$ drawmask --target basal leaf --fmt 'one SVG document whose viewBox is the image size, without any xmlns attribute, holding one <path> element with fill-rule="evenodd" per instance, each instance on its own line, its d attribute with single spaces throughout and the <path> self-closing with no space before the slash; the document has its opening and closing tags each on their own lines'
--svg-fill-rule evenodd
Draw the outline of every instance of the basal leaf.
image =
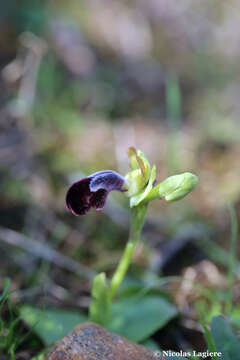
<svg viewBox="0 0 240 360">
<path fill-rule="evenodd" d="M 152 295 L 141 296 L 141 297 L 135 295 L 119 300 L 117 303 L 113 304 L 112 311 L 112 321 L 109 327 L 109 330 L 120 334 L 133 341 L 138 342 L 145 340 L 156 331 L 161 328 L 177 314 L 176 308 L 166 300 L 158 296 Z"/>
<path fill-rule="evenodd" d="M 34 327 L 34 331 L 36 332 L 46 345 L 49 345 L 60 339 L 67 334 L 73 330 L 75 326 L 87 320 L 87 316 L 76 311 L 51 308 L 52 309 L 41 309 L 26 305 L 20 308 L 20 313 L 22 318 L 30 327 Z"/>
<path fill-rule="evenodd" d="M 227 321 L 221 316 L 215 316 L 217 317 L 213 317 L 211 324 L 211 331 L 212 335 L 215 345 L 217 351 L 222 353 L 221 360 L 239 360 L 240 354 L 240 343 L 237 338 L 232 331 L 232 330 Z"/>
</svg>

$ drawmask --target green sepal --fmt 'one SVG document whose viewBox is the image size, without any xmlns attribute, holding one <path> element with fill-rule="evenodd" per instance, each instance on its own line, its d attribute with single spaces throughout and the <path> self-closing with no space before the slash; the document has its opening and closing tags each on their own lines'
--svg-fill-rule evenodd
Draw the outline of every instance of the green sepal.
<svg viewBox="0 0 240 360">
<path fill-rule="evenodd" d="M 151 169 L 150 164 L 143 152 L 141 150 L 137 150 L 133 147 L 130 147 L 128 151 L 128 155 L 130 160 L 130 166 L 132 170 L 125 177 L 127 185 L 127 191 L 126 195 L 130 197 L 136 195 L 141 192 L 142 189 L 144 188 L 148 181 L 150 176 Z"/>
</svg>

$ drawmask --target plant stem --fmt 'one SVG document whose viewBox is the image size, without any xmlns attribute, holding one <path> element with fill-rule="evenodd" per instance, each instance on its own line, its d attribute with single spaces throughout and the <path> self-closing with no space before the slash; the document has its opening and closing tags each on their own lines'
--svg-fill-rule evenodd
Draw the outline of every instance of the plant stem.
<svg viewBox="0 0 240 360">
<path fill-rule="evenodd" d="M 228 294 L 226 306 L 226 311 L 229 315 L 232 311 L 233 293 L 234 277 L 234 273 L 236 261 L 237 244 L 238 232 L 238 224 L 236 212 L 233 206 L 230 203 L 229 208 L 230 217 L 231 225 L 231 241 L 230 256 L 229 260 L 228 279 Z"/>
<path fill-rule="evenodd" d="M 179 140 L 180 142 L 179 134 L 179 130 L 181 123 L 181 111 L 182 113 L 181 107 L 182 103 L 181 96 L 181 91 L 178 78 L 174 74 L 170 74 L 167 79 L 166 88 L 166 99 L 167 121 L 169 126 L 168 147 L 168 165 L 170 172 L 178 172 L 180 167 L 179 148 L 180 147 Z"/>
<path fill-rule="evenodd" d="M 112 301 L 115 295 L 125 276 L 131 261 L 132 256 L 138 242 L 142 228 L 144 224 L 147 208 L 148 204 L 141 204 L 131 209 L 131 222 L 130 235 L 123 254 L 121 259 L 113 276 L 110 285 L 109 292 L 110 300 Z"/>
</svg>

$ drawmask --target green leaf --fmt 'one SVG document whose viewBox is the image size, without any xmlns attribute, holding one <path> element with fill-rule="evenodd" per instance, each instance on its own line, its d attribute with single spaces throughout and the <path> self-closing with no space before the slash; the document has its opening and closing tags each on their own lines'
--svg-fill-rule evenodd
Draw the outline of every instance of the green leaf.
<svg viewBox="0 0 240 360">
<path fill-rule="evenodd" d="M 141 296 L 134 295 L 120 300 L 112 306 L 112 321 L 109 327 L 109 330 L 124 336 L 132 341 L 139 342 L 144 340 L 154 333 L 157 330 L 161 328 L 177 314 L 177 309 L 166 300 L 158 296 L 153 295 Z"/>
<path fill-rule="evenodd" d="M 4 281 L 3 287 L 3 291 L 1 295 L 0 296 L 0 302 L 6 301 L 5 300 L 9 294 L 10 285 L 11 281 L 9 278 L 5 278 Z"/>
<path fill-rule="evenodd" d="M 238 328 L 239 331 L 240 329 L 240 306 L 236 306 L 238 305 L 234 306 L 233 310 L 231 314 L 231 323 L 234 327 Z"/>
<path fill-rule="evenodd" d="M 25 305 L 20 308 L 20 313 L 22 318 L 29 326 L 34 327 L 35 331 L 45 344 L 45 345 L 49 345 L 60 339 L 67 334 L 73 330 L 75 326 L 87 320 L 87 316 L 76 311 L 51 308 L 52 309 L 40 309 Z"/>
<path fill-rule="evenodd" d="M 222 353 L 221 360 L 239 360 L 240 348 L 240 343 L 237 338 L 233 333 L 231 328 L 226 320 L 221 316 L 215 316 L 217 317 L 213 317 L 211 324 L 211 331 L 217 351 Z"/>
<path fill-rule="evenodd" d="M 94 277 L 92 287 L 92 294 L 91 298 L 92 298 L 90 306 L 90 317 L 91 321 L 95 322 L 103 326 L 109 323 L 111 314 L 110 309 L 110 299 L 108 291 L 108 288 L 106 280 L 106 274 L 104 273 L 100 273 Z"/>
<path fill-rule="evenodd" d="M 209 330 L 207 326 L 207 325 L 202 322 L 202 324 L 204 336 L 208 346 L 208 349 L 210 352 L 214 352 L 218 351 L 216 349 L 212 335 Z M 217 356 L 213 356 L 213 360 L 218 360 L 218 357 Z"/>
</svg>

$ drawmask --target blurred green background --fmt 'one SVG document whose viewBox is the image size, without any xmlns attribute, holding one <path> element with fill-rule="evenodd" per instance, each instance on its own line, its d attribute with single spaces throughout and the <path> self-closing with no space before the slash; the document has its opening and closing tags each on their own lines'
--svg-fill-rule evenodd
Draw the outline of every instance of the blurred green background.
<svg viewBox="0 0 240 360">
<path fill-rule="evenodd" d="M 0 61 L 1 71 L 0 94 L 0 165 L 1 187 L 0 230 L 0 287 L 4 277 L 10 277 L 14 304 L 34 303 L 40 306 L 53 306 L 86 310 L 89 302 L 90 279 L 94 271 L 105 271 L 110 274 L 116 265 L 128 236 L 128 201 L 122 194 L 112 193 L 103 212 L 93 212 L 78 218 L 67 212 L 65 205 L 65 194 L 72 181 L 103 169 L 113 169 L 124 175 L 128 170 L 127 148 L 131 146 L 139 147 L 158 168 L 157 180 L 162 181 L 166 176 L 189 170 L 199 176 L 199 184 L 193 193 L 179 203 L 167 204 L 162 201 L 154 201 L 150 206 L 148 220 L 143 233 L 144 242 L 138 246 L 130 271 L 132 278 L 139 278 L 151 274 L 191 276 L 202 285 L 210 288 L 225 289 L 227 256 L 230 246 L 231 229 L 227 203 L 233 203 L 238 217 L 240 206 L 240 100 L 240 7 L 238 1 L 152 0 L 124 1 L 96 0 L 76 1 L 10 0 L 0 5 Z M 170 285 L 169 290 L 179 309 L 192 321 L 197 318 L 192 305 L 200 295 L 178 285 Z M 236 279 L 235 299 L 240 295 Z"/>
</svg>

